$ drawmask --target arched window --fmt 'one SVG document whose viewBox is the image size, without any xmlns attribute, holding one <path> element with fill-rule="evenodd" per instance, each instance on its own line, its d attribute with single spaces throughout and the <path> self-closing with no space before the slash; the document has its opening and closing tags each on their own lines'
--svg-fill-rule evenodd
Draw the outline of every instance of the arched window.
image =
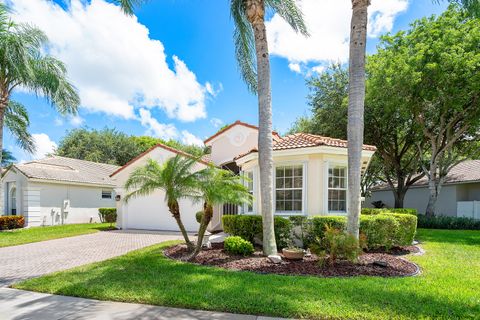
<svg viewBox="0 0 480 320">
<path fill-rule="evenodd" d="M 10 190 L 10 195 L 11 213 L 12 215 L 16 215 L 17 211 L 16 206 L 16 187 L 12 187 L 11 192 Z"/>
</svg>

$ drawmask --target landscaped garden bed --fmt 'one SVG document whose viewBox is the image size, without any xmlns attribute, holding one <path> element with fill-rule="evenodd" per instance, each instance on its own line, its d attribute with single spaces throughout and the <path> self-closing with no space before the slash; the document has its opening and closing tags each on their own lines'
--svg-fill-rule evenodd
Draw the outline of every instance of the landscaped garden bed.
<svg viewBox="0 0 480 320">
<path fill-rule="evenodd" d="M 276 264 L 272 263 L 267 257 L 263 256 L 261 249 L 257 248 L 252 256 L 244 256 L 231 254 L 225 251 L 222 244 L 213 244 L 211 248 L 202 250 L 196 258 L 190 262 L 198 264 L 219 267 L 227 269 L 287 275 L 310 275 L 324 277 L 332 277 L 339 276 L 343 277 L 356 276 L 380 276 L 384 277 L 399 276 L 409 276 L 417 274 L 418 270 L 417 265 L 395 254 L 390 254 L 378 252 L 365 253 L 360 256 L 358 263 L 354 263 L 344 260 L 338 261 L 333 265 L 322 261 L 314 254 L 299 261 L 283 259 L 280 263 Z M 164 254 L 171 259 L 184 260 L 190 255 L 185 244 L 179 244 L 165 249 Z M 402 248 L 396 248 L 393 252 L 399 252 L 403 253 L 418 252 L 418 248 L 413 246 Z"/>
</svg>

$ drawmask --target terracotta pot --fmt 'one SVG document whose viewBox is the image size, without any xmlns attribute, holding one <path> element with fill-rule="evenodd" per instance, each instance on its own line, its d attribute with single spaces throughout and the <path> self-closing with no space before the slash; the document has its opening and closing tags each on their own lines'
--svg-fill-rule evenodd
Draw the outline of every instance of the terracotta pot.
<svg viewBox="0 0 480 320">
<path fill-rule="evenodd" d="M 283 248 L 282 251 L 284 257 L 289 260 L 302 260 L 304 257 L 304 253 L 302 249 L 302 251 L 289 249 L 287 248 Z"/>
</svg>

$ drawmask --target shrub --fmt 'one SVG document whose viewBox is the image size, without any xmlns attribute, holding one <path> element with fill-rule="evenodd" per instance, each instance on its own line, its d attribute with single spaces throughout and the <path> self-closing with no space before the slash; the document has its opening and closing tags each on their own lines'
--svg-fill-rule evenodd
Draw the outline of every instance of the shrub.
<svg viewBox="0 0 480 320">
<path fill-rule="evenodd" d="M 117 218 L 117 215 L 116 208 L 99 208 L 99 216 L 100 220 L 102 223 L 107 222 L 105 223 L 110 223 L 110 227 L 112 227 L 112 224 L 116 222 Z"/>
<path fill-rule="evenodd" d="M 262 219 L 262 215 L 224 215 L 222 218 L 224 232 L 234 236 L 239 236 L 253 243 L 257 237 L 261 241 L 263 237 Z M 291 236 L 291 232 L 292 224 L 288 219 L 280 217 L 274 217 L 274 226 L 277 245 L 280 248 L 286 247 Z"/>
<path fill-rule="evenodd" d="M 309 231 L 309 235 L 306 237 L 308 242 L 315 241 L 316 237 L 323 239 L 325 235 L 324 234 L 327 226 L 340 230 L 344 230 L 346 226 L 346 217 L 342 216 L 318 216 L 311 218 L 311 227 Z"/>
<path fill-rule="evenodd" d="M 204 211 L 200 211 L 196 213 L 195 218 L 196 216 L 196 221 L 200 224 L 204 214 Z"/>
<path fill-rule="evenodd" d="M 225 238 L 224 245 L 224 249 L 225 251 L 233 254 L 247 256 L 253 254 L 254 250 L 253 244 L 250 242 L 238 236 L 232 236 Z"/>
<path fill-rule="evenodd" d="M 463 217 L 436 216 L 432 217 L 428 217 L 424 215 L 418 215 L 418 228 L 443 229 L 469 230 L 480 230 L 480 220 L 476 220 L 471 218 Z"/>
<path fill-rule="evenodd" d="M 418 220 L 417 216 L 410 214 L 405 214 L 397 213 L 393 214 L 394 218 L 398 221 L 399 225 L 395 237 L 394 246 L 406 246 L 411 245 L 414 239 L 416 233 L 417 227 L 417 220 Z"/>
<path fill-rule="evenodd" d="M 24 227 L 25 221 L 24 217 L 19 215 L 11 215 L 9 216 L 0 216 L 0 230 L 6 230 L 22 228 Z"/>
<path fill-rule="evenodd" d="M 399 229 L 399 222 L 393 216 L 385 214 L 381 214 L 379 215 L 373 215 L 362 217 L 360 220 L 360 228 L 361 232 L 365 234 L 367 241 L 367 247 L 370 249 L 386 248 L 388 250 L 393 247 L 395 242 L 395 237 Z"/>
<path fill-rule="evenodd" d="M 366 215 L 387 214 L 392 213 L 401 214 L 406 214 L 417 215 L 418 213 L 419 212 L 415 209 L 409 208 L 362 208 L 361 213 L 362 215 Z"/>
</svg>

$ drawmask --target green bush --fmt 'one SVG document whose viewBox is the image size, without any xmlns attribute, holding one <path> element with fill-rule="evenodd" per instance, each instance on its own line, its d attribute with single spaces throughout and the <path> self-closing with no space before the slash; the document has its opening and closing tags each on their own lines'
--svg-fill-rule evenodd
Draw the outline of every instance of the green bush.
<svg viewBox="0 0 480 320">
<path fill-rule="evenodd" d="M 395 242 L 395 238 L 400 226 L 398 221 L 393 216 L 385 214 L 375 215 L 365 216 L 360 219 L 360 228 L 361 232 L 366 236 L 367 243 L 367 247 L 370 249 L 386 248 L 388 250 L 393 247 Z"/>
<path fill-rule="evenodd" d="M 396 233 L 394 244 L 396 246 L 406 246 L 411 245 L 414 239 L 416 233 L 417 227 L 417 223 L 418 219 L 416 215 L 397 213 L 393 215 L 398 222 L 399 223 L 399 227 Z"/>
<path fill-rule="evenodd" d="M 480 220 L 476 220 L 471 218 L 461 217 L 437 216 L 432 217 L 428 217 L 424 215 L 418 215 L 418 228 L 441 229 L 464 230 L 480 230 Z"/>
<path fill-rule="evenodd" d="M 117 218 L 117 215 L 116 208 L 100 208 L 98 209 L 99 213 L 99 217 L 101 222 L 104 223 L 110 223 L 110 225 L 111 225 L 116 222 Z"/>
<path fill-rule="evenodd" d="M 8 216 L 0 216 L 0 230 L 6 230 L 22 228 L 24 227 L 25 221 L 24 217 L 20 215 L 10 215 Z"/>
<path fill-rule="evenodd" d="M 223 228 L 224 232 L 234 236 L 239 236 L 253 243 L 257 237 L 261 241 L 263 237 L 262 219 L 262 215 L 226 215 L 222 217 Z M 288 219 L 280 217 L 274 217 L 274 225 L 276 242 L 279 249 L 286 247 L 291 237 L 292 224 Z"/>
<path fill-rule="evenodd" d="M 204 214 L 204 211 L 200 211 L 196 213 L 195 218 L 196 216 L 196 221 L 200 224 Z"/>
<path fill-rule="evenodd" d="M 361 246 L 358 240 L 353 236 L 347 233 L 342 229 L 337 229 L 327 225 L 325 230 L 323 242 L 323 246 L 326 252 L 329 256 L 329 260 L 331 264 L 334 264 L 337 259 L 345 259 L 353 262 L 357 261 L 358 257 L 362 252 Z"/>
<path fill-rule="evenodd" d="M 238 236 L 232 236 L 225 238 L 224 245 L 224 249 L 225 251 L 233 254 L 247 256 L 253 254 L 254 250 L 253 244 L 250 242 Z"/>
<path fill-rule="evenodd" d="M 392 213 L 396 214 L 406 214 L 417 215 L 418 213 L 419 212 L 415 209 L 407 208 L 362 208 L 361 213 L 363 215 L 367 215 L 388 214 Z"/>
</svg>

